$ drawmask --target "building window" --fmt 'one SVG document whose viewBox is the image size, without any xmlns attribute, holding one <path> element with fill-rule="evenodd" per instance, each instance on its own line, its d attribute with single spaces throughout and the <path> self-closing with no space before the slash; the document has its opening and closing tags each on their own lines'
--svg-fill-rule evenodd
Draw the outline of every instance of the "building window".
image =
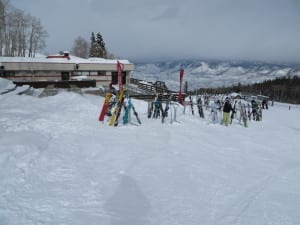
<svg viewBox="0 0 300 225">
<path fill-rule="evenodd" d="M 16 73 L 13 71 L 0 71 L 0 76 L 5 77 L 14 77 Z"/>
<path fill-rule="evenodd" d="M 97 74 L 99 76 L 106 76 L 106 71 L 98 71 Z"/>
<path fill-rule="evenodd" d="M 61 80 L 69 80 L 70 79 L 70 75 L 69 72 L 61 72 Z"/>
</svg>

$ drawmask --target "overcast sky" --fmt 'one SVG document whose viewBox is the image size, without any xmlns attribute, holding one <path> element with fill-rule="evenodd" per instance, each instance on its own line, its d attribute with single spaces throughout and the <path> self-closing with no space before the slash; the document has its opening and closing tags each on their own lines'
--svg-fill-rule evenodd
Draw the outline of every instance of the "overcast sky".
<svg viewBox="0 0 300 225">
<path fill-rule="evenodd" d="M 104 0 L 10 0 L 12 5 L 40 19 L 48 34 L 46 53 L 56 53 L 62 50 L 70 50 L 76 37 L 81 36 L 88 40 L 93 32 L 102 34 L 108 50 L 118 56 L 132 60 L 153 59 L 184 58 L 222 58 L 268 60 L 291 61 L 300 62 L 300 0 Z"/>
</svg>

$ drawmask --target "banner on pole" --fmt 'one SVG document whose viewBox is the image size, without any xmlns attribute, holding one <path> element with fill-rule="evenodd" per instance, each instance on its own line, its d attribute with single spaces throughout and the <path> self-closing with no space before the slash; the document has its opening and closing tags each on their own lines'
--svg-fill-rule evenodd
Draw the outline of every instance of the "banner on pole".
<svg viewBox="0 0 300 225">
<path fill-rule="evenodd" d="M 180 104 L 183 104 L 182 88 L 182 84 L 184 72 L 184 69 L 181 69 L 180 72 L 180 83 L 179 92 L 178 99 Z"/>
<path fill-rule="evenodd" d="M 118 78 L 118 82 L 119 90 L 121 91 L 123 88 L 123 76 L 122 72 L 124 68 L 124 65 L 118 61 L 117 60 L 117 64 Z"/>
</svg>

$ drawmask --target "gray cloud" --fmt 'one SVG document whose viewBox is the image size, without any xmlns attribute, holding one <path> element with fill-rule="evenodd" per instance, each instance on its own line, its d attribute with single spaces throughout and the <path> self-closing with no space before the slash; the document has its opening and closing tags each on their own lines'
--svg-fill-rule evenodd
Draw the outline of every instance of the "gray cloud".
<svg viewBox="0 0 300 225">
<path fill-rule="evenodd" d="M 70 49 L 75 38 L 79 35 L 89 39 L 91 32 L 101 32 L 108 48 L 112 52 L 122 57 L 132 59 L 173 58 L 198 57 L 273 60 L 300 61 L 300 28 L 298 24 L 300 20 L 300 1 L 296 0 L 183 0 L 132 0 L 128 1 L 114 0 L 107 1 L 91 0 L 42 0 L 14 0 L 10 0 L 13 5 L 24 10 L 41 19 L 50 36 L 47 41 L 48 45 L 47 51 L 52 53 L 64 49 Z"/>
</svg>

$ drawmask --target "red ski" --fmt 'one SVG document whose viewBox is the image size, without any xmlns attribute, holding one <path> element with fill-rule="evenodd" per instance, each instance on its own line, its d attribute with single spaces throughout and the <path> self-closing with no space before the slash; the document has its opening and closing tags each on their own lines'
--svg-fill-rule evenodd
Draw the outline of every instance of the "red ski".
<svg viewBox="0 0 300 225">
<path fill-rule="evenodd" d="M 103 104 L 101 112 L 99 116 L 99 121 L 104 121 L 104 118 L 106 114 L 107 110 L 108 109 L 110 100 L 112 96 L 112 93 L 107 93 Z"/>
<path fill-rule="evenodd" d="M 182 84 L 184 72 L 184 69 L 181 69 L 180 72 L 180 85 L 179 89 L 178 100 L 180 104 L 183 104 L 184 101 L 182 93 Z"/>
</svg>

